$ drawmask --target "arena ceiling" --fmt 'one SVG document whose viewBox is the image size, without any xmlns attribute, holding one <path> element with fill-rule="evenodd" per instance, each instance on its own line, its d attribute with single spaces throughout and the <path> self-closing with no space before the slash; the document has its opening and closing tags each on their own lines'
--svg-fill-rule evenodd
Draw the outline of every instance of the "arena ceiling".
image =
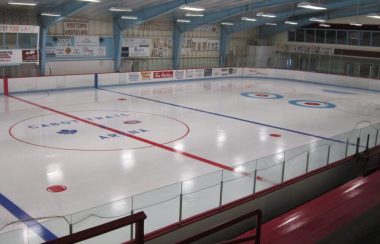
<svg viewBox="0 0 380 244">
<path fill-rule="evenodd" d="M 43 26 L 48 27 L 68 16 L 86 18 L 96 20 L 113 19 L 125 27 L 150 21 L 169 22 L 176 23 L 183 32 L 207 24 L 223 24 L 231 33 L 251 28 L 261 27 L 276 31 L 285 30 L 290 27 L 285 21 L 295 22 L 300 26 L 312 24 L 311 17 L 327 20 L 337 18 L 370 14 L 370 13 L 379 14 L 380 10 L 380 0 L 311 0 L 306 2 L 326 8 L 325 10 L 316 10 L 300 7 L 301 0 L 91 0 L 96 2 L 88 2 L 84 0 L 0 0 L 1 22 L 7 18 L 6 13 L 11 12 L 23 13 L 40 18 Z M 203 11 L 182 10 L 183 5 L 204 9 Z M 30 6 L 9 4 L 12 3 L 27 3 L 36 4 Z M 178 18 L 190 21 L 191 22 L 178 22 Z M 43 14 L 51 14 L 60 16 L 47 16 Z M 272 14 L 271 18 L 262 14 Z M 126 11 L 110 11 L 117 9 Z M 194 14 L 199 16 L 185 16 Z"/>
</svg>

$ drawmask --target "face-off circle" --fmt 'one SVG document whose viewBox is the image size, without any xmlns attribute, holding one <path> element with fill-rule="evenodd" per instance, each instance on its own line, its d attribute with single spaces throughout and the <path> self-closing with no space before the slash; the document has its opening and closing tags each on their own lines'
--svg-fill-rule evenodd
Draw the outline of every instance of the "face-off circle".
<svg viewBox="0 0 380 244">
<path fill-rule="evenodd" d="M 9 134 L 15 139 L 19 141 L 30 145 L 63 150 L 86 151 L 111 151 L 137 149 L 151 147 L 151 145 L 138 139 L 118 134 L 117 131 L 160 144 L 167 144 L 184 138 L 190 131 L 189 127 L 183 122 L 173 118 L 157 114 L 129 111 L 97 111 L 80 111 L 66 112 L 69 114 L 86 120 L 96 125 L 89 124 L 57 114 L 41 115 L 23 120 L 13 125 L 9 130 Z M 108 128 L 101 128 L 103 126 Z"/>
<path fill-rule="evenodd" d="M 335 104 L 321 101 L 305 100 L 290 100 L 289 103 L 293 105 L 310 108 L 319 108 L 324 109 L 331 108 L 335 108 L 336 106 Z"/>
<path fill-rule="evenodd" d="M 281 95 L 272 93 L 260 92 L 244 92 L 246 93 L 241 93 L 241 95 L 247 97 L 251 98 L 264 99 L 281 99 L 284 97 Z"/>
<path fill-rule="evenodd" d="M 66 186 L 62 185 L 55 185 L 47 187 L 47 189 L 46 189 L 48 192 L 57 193 L 65 191 L 67 188 Z"/>
</svg>

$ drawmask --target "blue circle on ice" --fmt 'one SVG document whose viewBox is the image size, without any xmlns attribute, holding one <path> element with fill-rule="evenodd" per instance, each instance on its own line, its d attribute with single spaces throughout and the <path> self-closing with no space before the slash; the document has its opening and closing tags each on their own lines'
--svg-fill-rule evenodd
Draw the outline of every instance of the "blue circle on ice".
<svg viewBox="0 0 380 244">
<path fill-rule="evenodd" d="M 245 93 L 241 93 L 241 95 L 247 97 L 251 98 L 266 99 L 281 99 L 284 97 L 281 95 L 272 93 L 258 92 L 243 92 Z"/>
<path fill-rule="evenodd" d="M 309 100 L 290 100 L 289 103 L 293 105 L 310 108 L 320 108 L 324 109 L 331 108 L 335 108 L 336 106 L 335 104 L 321 101 Z"/>
</svg>

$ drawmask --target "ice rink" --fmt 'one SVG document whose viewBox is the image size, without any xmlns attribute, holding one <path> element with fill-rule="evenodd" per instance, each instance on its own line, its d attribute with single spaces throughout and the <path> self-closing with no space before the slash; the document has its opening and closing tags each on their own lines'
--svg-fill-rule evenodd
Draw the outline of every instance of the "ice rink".
<svg viewBox="0 0 380 244">
<path fill-rule="evenodd" d="M 269 79 L 222 79 L 209 81 L 176 82 L 106 87 L 92 89 L 16 94 L 6 97 L 0 97 L 0 150 L 1 154 L 0 171 L 0 227 L 4 233 L 13 229 L 6 224 L 19 220 L 14 216 L 23 212 L 33 218 L 64 216 L 171 185 L 175 188 L 178 182 L 193 182 L 180 185 L 181 195 L 196 189 L 201 184 L 207 187 L 213 187 L 214 183 L 208 185 L 207 180 L 218 182 L 219 172 L 227 172 L 233 177 L 253 176 L 259 182 L 254 186 L 256 191 L 281 182 L 275 178 L 285 170 L 281 168 L 253 175 L 254 170 L 269 168 L 289 157 L 294 158 L 310 149 L 310 144 L 330 143 L 326 152 L 327 163 L 343 157 L 348 146 L 353 150 L 357 135 L 352 134 L 357 130 L 365 129 L 370 135 L 370 144 L 378 144 L 378 127 L 371 126 L 380 122 L 380 93 L 362 90 Z M 286 169 L 284 181 L 305 171 L 305 164 L 296 165 L 305 158 L 301 158 Z M 152 195 L 141 201 L 158 202 L 178 197 L 174 190 L 167 197 L 162 194 Z M 314 159 L 315 166 L 306 166 L 308 170 L 320 167 L 318 159 Z M 198 211 L 182 212 L 185 218 L 199 212 L 202 208 Z M 296 148 L 293 156 L 281 153 Z M 65 234 L 50 228 L 46 225 L 56 236 Z M 274 154 L 272 159 L 256 160 Z M 148 231 L 154 229 L 148 223 Z M 199 177 L 197 183 L 191 179 Z M 222 202 L 228 202 L 228 196 Z M 140 204 L 136 199 L 133 204 Z"/>
</svg>

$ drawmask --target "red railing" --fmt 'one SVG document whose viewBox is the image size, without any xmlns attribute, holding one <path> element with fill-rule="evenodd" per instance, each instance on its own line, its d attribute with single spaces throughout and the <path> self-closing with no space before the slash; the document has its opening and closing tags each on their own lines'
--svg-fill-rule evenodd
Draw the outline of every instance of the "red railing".
<svg viewBox="0 0 380 244">
<path fill-rule="evenodd" d="M 146 218 L 145 212 L 138 212 L 138 213 L 125 217 L 116 220 L 85 230 L 47 242 L 44 244 L 68 244 L 75 243 L 89 239 L 106 233 L 126 226 L 136 223 L 135 240 L 134 238 L 133 243 L 140 244 L 144 243 L 144 221 Z"/>
<path fill-rule="evenodd" d="M 215 226 L 205 231 L 186 239 L 179 242 L 176 244 L 186 244 L 194 242 L 202 239 L 209 236 L 210 235 L 221 231 L 226 228 L 230 227 L 239 223 L 247 219 L 254 217 L 256 217 L 256 234 L 250 237 L 245 238 L 219 242 L 219 244 L 229 244 L 240 243 L 252 240 L 256 240 L 255 241 L 256 244 L 260 244 L 261 235 L 262 215 L 262 211 L 259 209 L 256 210 L 251 212 L 247 214 L 241 216 L 234 219 Z"/>
</svg>

